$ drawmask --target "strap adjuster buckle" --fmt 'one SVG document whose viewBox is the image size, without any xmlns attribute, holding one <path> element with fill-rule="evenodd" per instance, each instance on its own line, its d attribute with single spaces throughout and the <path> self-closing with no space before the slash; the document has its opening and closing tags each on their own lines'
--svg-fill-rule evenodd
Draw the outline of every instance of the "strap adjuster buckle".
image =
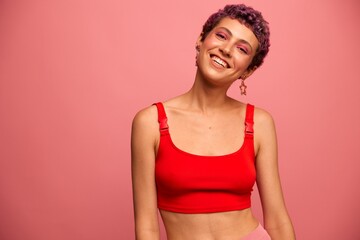
<svg viewBox="0 0 360 240">
<path fill-rule="evenodd" d="M 159 121 L 160 128 L 159 126 L 160 130 L 160 131 L 164 131 L 168 130 L 168 128 L 167 119 L 163 119 Z"/>
<path fill-rule="evenodd" d="M 254 133 L 253 127 L 253 123 L 245 122 L 245 134 L 253 135 Z"/>
</svg>

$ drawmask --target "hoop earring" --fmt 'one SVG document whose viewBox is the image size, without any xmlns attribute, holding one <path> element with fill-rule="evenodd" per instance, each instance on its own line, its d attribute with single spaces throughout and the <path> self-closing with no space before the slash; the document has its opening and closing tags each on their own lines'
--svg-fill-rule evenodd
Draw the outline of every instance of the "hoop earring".
<svg viewBox="0 0 360 240">
<path fill-rule="evenodd" d="M 246 91 L 247 87 L 244 82 L 246 80 L 242 79 L 241 80 L 241 85 L 239 86 L 241 94 L 241 95 L 245 95 L 246 97 Z"/>
</svg>

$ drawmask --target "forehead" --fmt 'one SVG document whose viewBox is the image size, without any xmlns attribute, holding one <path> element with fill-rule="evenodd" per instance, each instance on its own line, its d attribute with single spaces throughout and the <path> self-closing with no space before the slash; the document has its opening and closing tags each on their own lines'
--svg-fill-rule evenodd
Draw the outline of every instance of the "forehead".
<svg viewBox="0 0 360 240">
<path fill-rule="evenodd" d="M 244 40 L 248 42 L 252 47 L 253 49 L 257 49 L 259 43 L 255 35 L 252 30 L 238 20 L 237 19 L 233 19 L 229 17 L 225 17 L 215 26 L 213 30 L 217 30 L 222 28 L 226 29 L 231 33 L 232 37 L 233 37 L 239 40 Z"/>
</svg>

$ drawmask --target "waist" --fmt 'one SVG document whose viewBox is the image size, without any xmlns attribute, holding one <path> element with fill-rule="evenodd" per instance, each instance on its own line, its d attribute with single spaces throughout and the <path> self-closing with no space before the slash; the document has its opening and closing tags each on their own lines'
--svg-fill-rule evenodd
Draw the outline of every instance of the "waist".
<svg viewBox="0 0 360 240">
<path fill-rule="evenodd" d="M 198 214 L 188 214 L 171 212 L 163 210 L 160 210 L 161 216 L 165 226 L 168 240 L 211 240 L 218 239 L 216 240 L 227 239 L 239 239 L 254 230 L 259 224 L 258 220 L 254 217 L 250 208 L 233 211 Z"/>
</svg>

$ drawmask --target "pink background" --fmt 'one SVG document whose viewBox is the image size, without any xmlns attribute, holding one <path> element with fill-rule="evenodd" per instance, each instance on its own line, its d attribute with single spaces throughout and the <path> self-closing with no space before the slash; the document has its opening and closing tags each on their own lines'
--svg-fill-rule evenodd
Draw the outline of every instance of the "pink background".
<svg viewBox="0 0 360 240">
<path fill-rule="evenodd" d="M 39 1 L 1 0 L 0 5 L 0 240 L 66 240 L 134 239 L 130 171 L 130 129 L 132 118 L 139 109 L 182 93 L 191 87 L 194 77 L 195 43 L 203 23 L 210 14 L 230 2 L 215 0 L 179 1 L 88 1 L 82 0 L 60 1 Z M 360 3 L 356 0 L 334 0 L 302 1 L 276 0 L 270 1 L 248 0 L 244 2 L 262 11 L 271 25 L 272 47 L 264 65 L 248 81 L 248 97 L 240 97 L 237 82 L 230 91 L 230 95 L 242 101 L 250 102 L 271 112 L 277 122 L 281 175 L 288 208 L 293 220 L 298 239 L 311 240 L 349 240 L 360 239 L 359 214 L 360 189 L 359 185 L 360 153 L 360 79 L 359 75 L 360 35 Z M 254 212 L 261 217 L 258 196 L 254 193 Z"/>
</svg>

